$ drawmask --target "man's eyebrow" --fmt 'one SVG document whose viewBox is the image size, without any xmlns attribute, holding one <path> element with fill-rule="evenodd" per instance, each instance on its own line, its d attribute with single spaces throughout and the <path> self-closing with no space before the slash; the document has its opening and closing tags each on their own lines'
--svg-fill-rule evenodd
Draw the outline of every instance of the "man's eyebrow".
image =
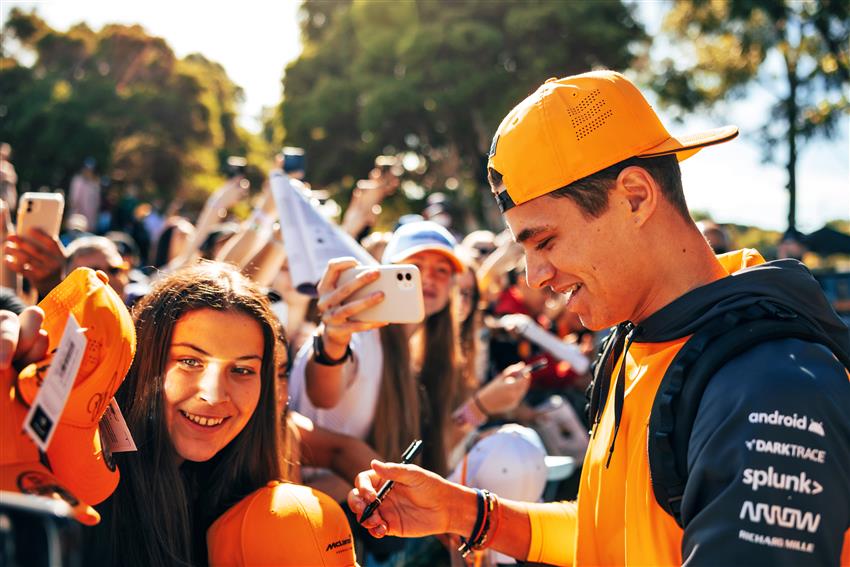
<svg viewBox="0 0 850 567">
<path fill-rule="evenodd" d="M 189 348 L 198 352 L 205 356 L 212 357 L 209 353 L 202 349 L 197 346 L 190 343 L 175 343 L 171 346 L 176 347 L 180 346 Z M 251 354 L 253 355 L 245 355 L 234 358 L 237 360 L 256 359 L 262 361 L 262 356 Z"/>
<path fill-rule="evenodd" d="M 527 240 L 536 236 L 542 233 L 554 229 L 550 226 L 542 226 L 538 227 L 527 228 L 521 231 L 516 238 L 517 243 L 521 244 Z"/>
</svg>

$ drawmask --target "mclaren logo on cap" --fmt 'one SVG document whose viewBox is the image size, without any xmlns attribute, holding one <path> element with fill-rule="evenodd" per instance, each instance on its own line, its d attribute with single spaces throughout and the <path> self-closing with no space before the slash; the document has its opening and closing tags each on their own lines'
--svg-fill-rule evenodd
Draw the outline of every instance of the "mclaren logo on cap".
<svg viewBox="0 0 850 567">
<path fill-rule="evenodd" d="M 341 547 L 350 545 L 352 541 L 350 536 L 344 539 L 335 541 L 328 544 L 325 551 L 329 551 L 334 550 Z"/>
</svg>

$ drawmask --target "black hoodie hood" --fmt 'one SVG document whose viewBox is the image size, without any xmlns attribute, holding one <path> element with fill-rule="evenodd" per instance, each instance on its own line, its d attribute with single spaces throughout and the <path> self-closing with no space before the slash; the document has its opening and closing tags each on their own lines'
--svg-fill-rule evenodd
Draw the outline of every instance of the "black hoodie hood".
<svg viewBox="0 0 850 567">
<path fill-rule="evenodd" d="M 819 285 L 807 268 L 798 260 L 784 259 L 743 268 L 719 280 L 693 290 L 678 298 L 643 321 L 638 327 L 637 342 L 666 342 L 692 334 L 708 320 L 728 311 L 735 310 L 766 300 L 795 312 L 808 320 L 830 336 L 844 352 L 850 353 L 850 330 L 841 320 L 828 302 Z"/>
<path fill-rule="evenodd" d="M 834 347 L 850 357 L 850 332 L 829 304 L 819 285 L 807 268 L 797 260 L 781 260 L 765 263 L 757 251 L 745 249 L 718 257 L 728 276 L 690 291 L 664 307 L 636 326 L 629 322 L 622 323 L 616 327 L 597 365 L 590 397 L 589 416 L 595 432 L 613 379 L 615 384 L 614 405 L 614 431 L 608 453 L 610 463 L 621 422 L 625 397 L 625 363 L 621 365 L 615 381 L 613 373 L 616 361 L 634 343 L 658 343 L 671 341 L 691 335 L 710 321 L 730 311 L 739 311 L 755 304 L 769 304 L 774 309 L 790 311 L 805 319 L 831 339 Z"/>
</svg>

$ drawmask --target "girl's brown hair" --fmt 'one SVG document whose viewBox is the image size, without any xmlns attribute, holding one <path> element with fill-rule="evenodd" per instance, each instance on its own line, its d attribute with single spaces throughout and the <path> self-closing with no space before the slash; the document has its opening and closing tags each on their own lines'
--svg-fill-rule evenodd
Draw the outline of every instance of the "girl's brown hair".
<svg viewBox="0 0 850 567">
<path fill-rule="evenodd" d="M 452 305 L 450 300 L 444 308 L 426 319 L 421 340 L 413 346 L 419 352 L 412 352 L 410 342 L 402 325 L 391 325 L 380 330 L 383 356 L 383 372 L 369 443 L 385 458 L 397 459 L 413 439 L 422 437 L 424 441 L 422 466 L 443 475 L 447 473 L 447 456 L 446 437 L 456 388 L 460 379 L 458 343 Z M 422 362 L 418 377 L 412 374 L 411 359 Z"/>
<path fill-rule="evenodd" d="M 137 334 L 137 355 L 125 381 L 116 396 L 139 451 L 115 455 L 122 475 L 118 489 L 107 503 L 110 555 L 111 564 L 162 566 L 206 563 L 206 529 L 223 512 L 248 494 L 281 475 L 280 420 L 277 407 L 275 351 L 278 340 L 278 328 L 266 299 L 256 286 L 232 267 L 219 263 L 205 262 L 166 276 L 136 305 L 134 312 Z M 258 405 L 245 427 L 227 446 L 207 462 L 185 462 L 180 466 L 166 427 L 164 412 L 163 383 L 174 326 L 184 314 L 199 309 L 239 312 L 254 319 L 262 329 L 264 349 L 260 373 L 261 389 Z"/>
<path fill-rule="evenodd" d="M 473 281 L 470 300 L 471 309 L 465 320 L 458 322 L 459 330 L 459 340 L 462 359 L 461 370 L 462 378 L 458 387 L 455 392 L 455 397 L 452 404 L 453 409 L 457 407 L 472 395 L 479 386 L 479 379 L 477 370 L 478 354 L 481 348 L 480 341 L 478 334 L 480 328 L 482 311 L 480 307 L 481 299 L 477 275 L 473 267 L 467 265 L 466 270 L 472 275 Z M 460 290 L 458 285 L 458 295 Z"/>
</svg>

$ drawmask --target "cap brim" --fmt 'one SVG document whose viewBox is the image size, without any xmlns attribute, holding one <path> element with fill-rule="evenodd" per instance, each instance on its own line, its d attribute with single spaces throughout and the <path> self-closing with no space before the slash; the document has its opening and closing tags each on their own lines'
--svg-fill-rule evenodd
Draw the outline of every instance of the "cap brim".
<svg viewBox="0 0 850 567">
<path fill-rule="evenodd" d="M 59 423 L 49 446 L 47 460 L 43 461 L 35 444 L 23 430 L 22 426 L 27 414 L 27 408 L 16 400 L 8 399 L 0 407 L 0 490 L 42 496 L 63 501 L 70 507 L 72 516 L 85 525 L 96 525 L 100 520 L 99 514 L 89 505 L 98 503 L 110 495 L 117 485 L 119 478 L 117 470 L 113 472 L 104 463 L 100 454 L 99 437 L 93 441 L 94 432 Z M 49 463 L 53 470 L 49 470 L 45 463 Z M 98 500 L 91 499 L 93 494 Z"/>
<path fill-rule="evenodd" d="M 96 510 L 77 497 L 39 462 L 30 462 L 0 466 L 0 491 L 4 491 L 39 496 L 63 502 L 68 505 L 68 514 L 84 525 L 92 526 L 98 524 L 100 520 L 100 516 Z"/>
<path fill-rule="evenodd" d="M 455 253 L 447 248 L 432 244 L 426 244 L 419 246 L 415 246 L 405 249 L 391 258 L 391 263 L 401 263 L 405 260 L 416 254 L 427 251 L 439 253 L 447 258 L 451 263 L 456 273 L 461 273 L 467 268 Z"/>
<path fill-rule="evenodd" d="M 657 157 L 665 155 L 676 154 L 679 161 L 687 159 L 704 147 L 723 143 L 731 140 L 738 136 L 739 131 L 736 126 L 729 125 L 691 135 L 671 137 L 659 144 L 640 153 L 637 157 L 646 158 Z"/>
<path fill-rule="evenodd" d="M 109 464 L 102 448 L 98 428 L 80 428 L 60 422 L 47 452 L 48 459 L 53 472 L 62 483 L 75 494 L 90 504 L 98 504 L 111 496 L 118 484 L 120 477 L 119 472 L 114 463 Z"/>
</svg>

